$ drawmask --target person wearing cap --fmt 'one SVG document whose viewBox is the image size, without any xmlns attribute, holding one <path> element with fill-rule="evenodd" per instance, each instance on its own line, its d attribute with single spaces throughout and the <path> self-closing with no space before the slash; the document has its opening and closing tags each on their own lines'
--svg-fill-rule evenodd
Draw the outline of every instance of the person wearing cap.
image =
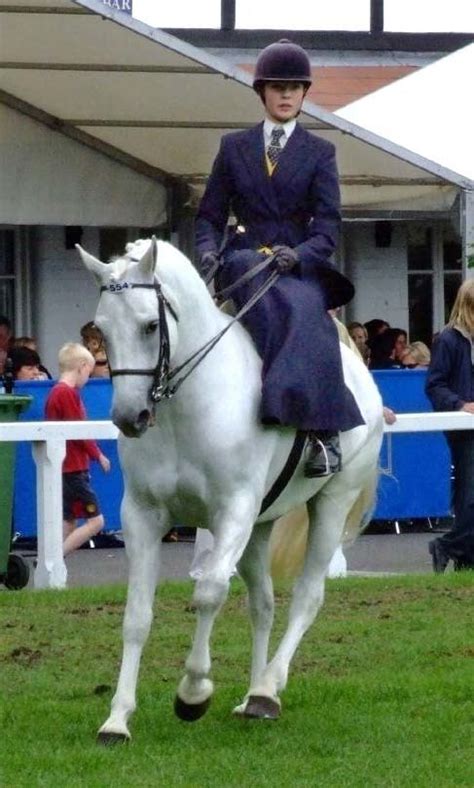
<svg viewBox="0 0 474 788">
<path fill-rule="evenodd" d="M 312 79 L 309 57 L 300 46 L 284 39 L 265 48 L 257 59 L 253 85 L 264 106 L 265 120 L 254 128 L 224 135 L 197 214 L 195 229 L 199 271 L 204 278 L 221 260 L 216 279 L 218 288 L 227 288 L 268 256 L 272 256 L 271 266 L 280 273 L 278 280 L 242 320 L 253 339 L 263 363 L 260 417 L 263 424 L 288 426 L 309 432 L 309 447 L 304 474 L 309 477 L 324 476 L 342 469 L 339 433 L 364 423 L 354 399 L 344 383 L 337 329 L 327 310 L 346 304 L 354 294 L 354 287 L 336 268 L 331 259 L 337 244 L 341 225 L 339 185 L 334 145 L 306 131 L 296 120 Z M 238 287 L 232 296 L 237 308 L 241 308 L 268 277 L 270 271 L 264 270 Z M 235 230 L 229 232 L 227 225 L 231 212 L 236 218 Z"/>
</svg>

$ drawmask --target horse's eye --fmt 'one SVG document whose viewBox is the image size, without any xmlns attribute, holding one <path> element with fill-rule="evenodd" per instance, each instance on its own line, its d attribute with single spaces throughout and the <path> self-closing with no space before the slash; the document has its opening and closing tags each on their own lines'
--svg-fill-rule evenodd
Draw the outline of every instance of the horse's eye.
<svg viewBox="0 0 474 788">
<path fill-rule="evenodd" d="M 159 321 L 158 320 L 154 320 L 147 324 L 146 328 L 145 329 L 145 333 L 148 335 L 154 333 L 158 327 L 159 323 Z"/>
</svg>

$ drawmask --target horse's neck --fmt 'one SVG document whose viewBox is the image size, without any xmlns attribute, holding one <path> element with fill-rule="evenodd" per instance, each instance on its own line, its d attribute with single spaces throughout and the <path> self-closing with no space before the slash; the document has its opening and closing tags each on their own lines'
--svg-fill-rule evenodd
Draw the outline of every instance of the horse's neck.
<svg viewBox="0 0 474 788">
<path fill-rule="evenodd" d="M 162 287 L 165 297 L 168 296 L 178 316 L 176 327 L 178 338 L 176 347 L 173 351 L 172 366 L 179 366 L 203 345 L 219 333 L 225 326 L 228 321 L 225 315 L 216 307 L 206 286 L 189 261 L 183 255 L 179 254 L 178 264 L 173 265 L 173 259 L 164 261 L 158 267 L 156 274 L 156 281 Z M 168 318 L 170 325 L 175 318 L 168 313 Z M 173 250 L 174 254 L 178 254 L 177 250 Z"/>
<path fill-rule="evenodd" d="M 261 363 L 251 339 L 241 325 L 235 324 L 228 330 L 206 356 L 193 370 L 184 385 L 183 395 L 188 388 L 186 396 L 177 396 L 173 401 L 182 413 L 186 409 L 190 414 L 200 410 L 210 396 L 217 406 L 220 397 L 220 406 L 225 408 L 225 403 L 234 399 L 237 393 L 244 400 L 247 396 L 253 400 L 260 389 L 260 371 Z M 172 352 L 171 367 L 178 368 L 229 325 L 231 318 L 216 307 L 206 286 L 188 260 L 180 259 L 179 264 L 163 262 L 156 272 L 158 281 L 163 285 L 175 307 L 179 318 L 173 327 L 177 332 L 177 343 Z M 193 361 L 177 374 L 178 381 L 195 362 Z M 170 329 L 174 318 L 168 314 Z M 236 384 L 241 391 L 236 392 Z"/>
<path fill-rule="evenodd" d="M 193 294 L 180 299 L 179 320 L 177 324 L 178 342 L 172 361 L 174 366 L 178 366 L 183 363 L 200 348 L 220 333 L 230 320 L 217 309 L 207 292 L 197 295 Z M 216 348 L 216 356 L 219 352 L 218 350 L 219 342 Z"/>
<path fill-rule="evenodd" d="M 237 323 L 230 327 L 191 372 L 186 383 L 187 395 L 176 398 L 176 404 L 181 412 L 186 411 L 190 413 L 198 412 L 212 400 L 220 411 L 232 402 L 237 397 L 242 400 L 257 397 L 260 389 L 260 371 L 261 363 L 250 337 L 242 326 Z M 179 316 L 177 349 L 172 358 L 172 369 L 184 363 L 208 342 L 217 337 L 228 326 L 232 319 L 216 308 L 211 298 L 189 299 Z M 196 363 L 197 357 L 177 375 L 178 380 Z"/>
</svg>

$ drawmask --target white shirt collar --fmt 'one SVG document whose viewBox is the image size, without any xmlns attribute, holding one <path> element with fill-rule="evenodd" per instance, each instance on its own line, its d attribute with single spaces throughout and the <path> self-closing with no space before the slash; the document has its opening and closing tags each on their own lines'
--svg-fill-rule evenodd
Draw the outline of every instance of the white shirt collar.
<svg viewBox="0 0 474 788">
<path fill-rule="evenodd" d="M 277 126 L 283 129 L 285 134 L 286 141 L 289 139 L 295 128 L 296 124 L 296 119 L 293 119 L 285 123 L 279 124 L 268 118 L 265 118 L 264 123 L 264 133 L 265 139 L 269 141 L 271 137 L 272 130 Z"/>
</svg>

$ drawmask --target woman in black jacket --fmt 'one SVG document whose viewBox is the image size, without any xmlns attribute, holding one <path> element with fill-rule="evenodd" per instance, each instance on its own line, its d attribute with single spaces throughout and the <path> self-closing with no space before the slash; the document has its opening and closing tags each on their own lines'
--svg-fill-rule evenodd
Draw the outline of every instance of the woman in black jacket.
<svg viewBox="0 0 474 788">
<path fill-rule="evenodd" d="M 460 410 L 474 414 L 474 280 L 467 280 L 460 287 L 453 307 L 448 325 L 440 334 L 433 345 L 431 363 L 427 374 L 426 391 L 435 411 L 453 411 Z M 450 447 L 454 469 L 454 525 L 451 531 L 429 543 L 429 547 L 435 572 L 444 572 L 451 558 L 456 569 L 474 568 L 474 430 L 461 431 L 449 431 L 446 436 Z"/>
</svg>

